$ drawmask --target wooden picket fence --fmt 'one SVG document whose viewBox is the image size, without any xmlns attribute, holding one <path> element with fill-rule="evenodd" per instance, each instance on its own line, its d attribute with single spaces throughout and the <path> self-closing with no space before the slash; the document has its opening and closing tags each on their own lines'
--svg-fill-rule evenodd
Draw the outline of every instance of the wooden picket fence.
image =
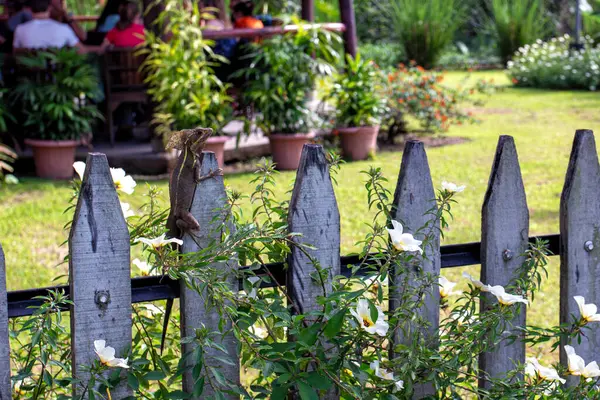
<svg viewBox="0 0 600 400">
<path fill-rule="evenodd" d="M 122 356 L 131 343 L 132 326 L 131 311 L 130 244 L 128 231 L 111 177 L 106 157 L 102 154 L 90 154 L 69 238 L 71 311 L 71 341 L 74 372 L 80 379 L 86 377 L 79 367 L 95 360 L 93 340 L 104 339 Z M 560 322 L 567 322 L 572 314 L 580 315 L 573 295 L 583 295 L 587 302 L 600 303 L 600 274 L 596 273 L 600 265 L 600 170 L 593 133 L 583 129 L 576 132 L 560 204 L 561 264 L 560 287 Z M 481 278 L 487 284 L 506 285 L 523 260 L 522 255 L 528 246 L 529 214 L 515 145 L 512 136 L 500 136 L 482 209 Z M 289 230 L 304 235 L 299 239 L 318 247 L 311 254 L 324 267 L 330 267 L 331 275 L 340 273 L 340 217 L 324 151 L 319 145 L 305 145 L 290 203 Z M 426 154 L 422 142 L 409 142 L 405 147 L 395 194 L 392 216 L 403 223 L 410 233 L 423 226 L 431 216 L 425 212 L 433 207 L 435 195 Z M 183 252 L 191 252 L 209 242 L 214 230 L 209 227 L 216 213 L 227 201 L 222 177 L 201 181 L 197 186 L 191 211 L 199 221 L 202 229 L 198 238 L 184 237 Z M 288 260 L 287 286 L 299 308 L 306 311 L 316 306 L 315 300 L 321 289 L 311 280 L 312 264 L 304 253 L 294 250 Z M 11 399 L 7 302 L 4 258 L 0 247 L 0 400 Z M 215 312 L 207 310 L 200 296 L 181 284 L 182 336 L 188 336 L 201 323 L 216 331 L 219 319 Z M 480 355 L 480 367 L 494 377 L 525 361 L 524 343 L 501 344 L 496 351 Z M 580 344 L 572 344 L 584 359 L 596 359 L 600 349 L 600 324 L 595 324 Z M 439 292 L 434 290 L 422 312 L 431 325 L 433 335 L 439 323 Z M 440 274 L 439 237 L 435 237 L 435 250 L 429 249 L 423 271 Z M 213 153 L 206 152 L 202 166 L 203 174 L 218 167 Z M 228 377 L 240 377 L 239 365 L 222 364 L 222 373 Z M 131 389 L 124 383 L 113 392 L 114 400 L 131 395 Z M 227 335 L 222 342 L 231 354 L 236 354 L 237 343 L 232 335 Z M 183 376 L 183 390 L 191 393 L 193 385 L 191 374 Z M 403 289 L 398 287 L 390 290 L 390 309 Z M 525 324 L 526 311 L 524 306 L 515 323 Z M 431 392 L 432 387 L 420 387 L 416 398 Z M 233 277 L 230 285 L 237 285 L 237 278 Z M 567 361 L 561 350 L 561 363 Z M 213 394 L 208 389 L 202 397 Z M 322 398 L 335 398 L 331 393 Z"/>
</svg>

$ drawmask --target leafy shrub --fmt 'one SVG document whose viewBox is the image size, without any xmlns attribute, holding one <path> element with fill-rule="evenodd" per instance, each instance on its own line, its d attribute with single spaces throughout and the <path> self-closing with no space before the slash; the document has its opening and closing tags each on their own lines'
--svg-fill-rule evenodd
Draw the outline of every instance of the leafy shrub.
<svg viewBox="0 0 600 400">
<path fill-rule="evenodd" d="M 245 81 L 242 94 L 242 101 L 257 111 L 255 124 L 267 134 L 276 133 L 308 133 L 315 122 L 308 107 L 308 93 L 314 89 L 316 77 L 320 75 L 329 75 L 333 73 L 333 64 L 337 62 L 338 56 L 334 43 L 339 42 L 339 37 L 331 32 L 316 28 L 301 29 L 297 32 L 273 37 L 254 45 L 248 57 L 251 59 L 250 66 L 239 71 L 234 75 L 243 77 Z"/>
<path fill-rule="evenodd" d="M 592 42 L 590 37 L 583 38 L 584 47 L 580 50 L 570 50 L 569 47 L 572 39 L 568 34 L 545 42 L 538 40 L 535 44 L 523 46 L 514 54 L 513 61 L 508 63 L 508 73 L 515 86 L 560 89 L 577 89 L 596 90 L 600 83 L 600 49 L 592 46 Z"/>
<path fill-rule="evenodd" d="M 49 140 L 77 140 L 92 133 L 92 124 L 102 116 L 97 107 L 89 100 L 96 100 L 100 94 L 97 75 L 93 68 L 84 55 L 78 54 L 76 50 L 67 48 L 51 51 L 42 51 L 32 54 L 19 56 L 18 63 L 32 71 L 38 71 L 43 76 L 51 69 L 52 79 L 43 78 L 39 81 L 33 73 L 21 78 L 11 94 L 11 103 L 18 117 L 18 122 L 23 124 L 27 137 Z"/>
<path fill-rule="evenodd" d="M 544 13 L 544 4 L 543 0 L 491 0 L 491 29 L 497 41 L 498 54 L 504 63 L 508 62 L 517 49 L 527 44 L 531 44 L 537 39 L 541 38 L 548 32 L 547 23 L 547 18 Z"/>
<path fill-rule="evenodd" d="M 582 14 L 583 26 L 583 32 L 587 35 L 591 36 L 594 41 L 598 41 L 600 38 L 600 14 L 593 14 L 585 13 Z"/>
<path fill-rule="evenodd" d="M 42 303 L 29 318 L 11 323 L 11 364 L 16 371 L 12 378 L 14 399 L 80 399 L 72 394 L 70 385 L 96 399 L 111 398 L 111 390 L 122 381 L 132 390 L 132 398 L 162 400 L 191 398 L 181 391 L 181 375 L 191 370 L 194 381 L 194 397 L 201 398 L 204 388 L 212 388 L 219 399 L 228 396 L 244 399 L 284 399 L 292 392 L 302 399 L 319 399 L 336 390 L 343 399 L 413 399 L 420 385 L 431 388 L 432 398 L 523 399 L 598 399 L 600 370 L 593 360 L 581 360 L 568 345 L 591 340 L 585 332 L 600 321 L 596 306 L 575 295 L 580 310 L 559 325 L 546 328 L 514 325 L 515 317 L 539 295 L 547 269 L 548 243 L 538 239 L 522 255 L 522 263 L 504 287 L 466 275 L 467 289 L 463 292 L 453 290 L 456 283 L 422 268 L 426 254 L 435 249 L 436 235 L 451 222 L 451 212 L 464 187 L 444 181 L 427 213 L 427 224 L 410 232 L 392 218 L 393 194 L 386 188 L 390 185 L 378 167 L 364 171 L 366 198 L 375 217 L 361 243 L 360 262 L 350 267 L 348 275 L 329 276 L 331 267 L 314 259 L 312 243 L 296 240 L 297 234 L 288 232 L 287 219 L 289 204 L 275 199 L 274 165 L 264 162 L 251 182 L 253 212 L 242 216 L 240 207 L 241 193 L 229 192 L 229 203 L 209 222 L 214 232 L 223 232 L 197 252 L 181 254 L 164 237 L 165 210 L 158 208 L 156 189 L 149 189 L 149 203 L 127 220 L 132 245 L 141 247 L 145 262 L 136 262 L 149 273 L 169 272 L 163 279 L 178 280 L 207 301 L 215 318 L 216 328 L 200 327 L 187 337 L 179 336 L 180 329 L 169 329 L 161 352 L 161 320 L 169 308 L 132 305 L 133 338 L 131 350 L 118 354 L 107 342 L 94 343 L 98 356 L 87 365 L 77 365 L 92 376 L 89 380 L 69 378 L 74 368 L 69 347 L 69 330 L 60 313 L 72 301 L 59 291 L 38 298 Z M 302 310 L 273 276 L 263 273 L 265 260 L 283 261 L 294 249 L 303 252 L 316 287 L 314 307 Z M 529 358 L 524 366 L 517 363 L 503 376 L 492 376 L 478 368 L 479 355 L 515 341 L 538 351 L 538 345 L 565 352 L 570 365 L 542 366 L 536 358 Z M 434 295 L 440 306 L 439 334 L 425 335 L 432 325 L 420 312 Z M 250 372 L 242 386 L 236 376 L 225 376 L 220 366 L 237 363 Z M 219 340 L 231 332 L 241 344 L 241 357 L 228 353 Z M 338 159 L 332 159 L 331 169 L 323 168 L 321 174 L 336 172 Z M 231 278 L 243 279 L 243 290 L 228 283 Z M 181 353 L 181 342 L 194 346 L 195 351 Z M 172 315 L 166 326 L 180 326 L 181 321 Z M 559 385 L 570 375 L 574 378 L 571 385 Z M 269 282 L 277 290 L 259 290 Z M 478 379 L 485 379 L 489 387 L 478 387 Z M 385 307 L 393 295 L 393 307 Z M 398 344 L 397 337 L 410 338 Z"/>
<path fill-rule="evenodd" d="M 390 0 L 390 13 L 393 26 L 396 31 L 396 35 L 403 49 L 405 57 L 426 68 L 435 66 L 443 51 L 451 44 L 456 32 L 463 22 L 465 13 L 461 1 L 457 0 Z"/>
<path fill-rule="evenodd" d="M 395 43 L 368 43 L 359 45 L 359 52 L 362 58 L 371 60 L 378 66 L 383 69 L 387 69 L 396 68 L 405 58 L 403 51 L 401 46 Z"/>
<path fill-rule="evenodd" d="M 158 22 L 161 27 L 161 32 L 168 32 L 167 37 L 148 31 L 146 35 L 146 47 L 140 50 L 138 54 L 147 56 L 140 70 L 146 77 L 145 81 L 148 85 L 148 92 L 156 106 L 153 117 L 153 122 L 156 126 L 156 133 L 166 138 L 171 131 L 199 127 L 211 127 L 218 135 L 221 128 L 229 122 L 233 112 L 231 105 L 232 99 L 227 93 L 228 85 L 223 83 L 215 74 L 213 68 L 220 62 L 228 62 L 224 58 L 214 54 L 211 47 L 215 43 L 203 37 L 200 21 L 209 17 L 203 14 L 195 2 L 189 11 L 177 0 L 168 0 Z"/>
<path fill-rule="evenodd" d="M 388 101 L 388 114 L 386 119 L 388 128 L 393 130 L 395 126 L 405 127 L 406 123 L 400 123 L 408 116 L 414 117 L 426 132 L 435 132 L 444 131 L 454 124 L 473 123 L 477 121 L 470 111 L 465 111 L 463 107 L 468 104 L 475 105 L 482 105 L 482 99 L 472 96 L 477 93 L 490 94 L 494 92 L 493 81 L 478 80 L 473 86 L 466 87 L 468 76 L 459 88 L 449 87 L 442 84 L 444 78 L 443 73 L 426 70 L 412 63 L 388 74 L 387 79 L 386 97 Z M 406 132 L 390 132 L 391 140 L 398 134 Z"/>
<path fill-rule="evenodd" d="M 339 74 L 336 78 L 331 89 L 326 98 L 335 101 L 335 127 L 354 127 L 378 125 L 385 106 L 381 93 L 380 76 L 373 62 L 362 58 L 358 55 L 354 60 L 348 55 L 345 73 Z"/>
</svg>

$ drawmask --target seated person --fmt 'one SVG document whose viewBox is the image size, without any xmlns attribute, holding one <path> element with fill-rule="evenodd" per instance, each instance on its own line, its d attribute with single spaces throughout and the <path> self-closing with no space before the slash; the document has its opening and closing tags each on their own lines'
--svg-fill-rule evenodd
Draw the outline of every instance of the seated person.
<svg viewBox="0 0 600 400">
<path fill-rule="evenodd" d="M 80 42 L 84 42 L 87 38 L 87 34 L 86 30 L 81 27 L 73 18 L 71 13 L 67 11 L 63 0 L 51 0 L 49 9 L 50 13 L 50 18 L 55 20 L 66 24 L 70 26 L 75 33 L 78 38 Z"/>
<path fill-rule="evenodd" d="M 13 42 L 13 49 L 16 51 L 20 49 L 38 49 L 53 48 L 74 47 L 78 48 L 80 52 L 86 51 L 72 28 L 68 24 L 59 22 L 50 18 L 50 0 L 31 0 L 30 3 L 33 19 L 17 26 L 15 30 Z"/>
<path fill-rule="evenodd" d="M 235 4 L 232 9 L 232 17 L 234 21 L 234 28 L 239 29 L 260 29 L 264 28 L 263 22 L 259 19 L 253 16 L 254 6 L 253 2 L 250 0 L 243 0 L 236 3 Z"/>
<path fill-rule="evenodd" d="M 101 47 L 105 48 L 111 45 L 117 47 L 135 47 L 145 42 L 145 34 L 143 25 L 137 23 L 139 11 L 137 3 L 132 0 L 123 0 L 119 7 L 119 12 L 120 18 L 115 27 L 108 32 Z"/>
<path fill-rule="evenodd" d="M 108 0 L 97 22 L 95 31 L 97 32 L 106 33 L 115 27 L 120 18 L 119 14 L 120 0 Z"/>
<path fill-rule="evenodd" d="M 14 32 L 17 26 L 21 24 L 29 21 L 33 18 L 31 8 L 27 2 L 21 1 L 17 1 L 15 4 L 15 12 L 11 15 L 7 21 L 7 26 L 10 31 Z"/>
</svg>

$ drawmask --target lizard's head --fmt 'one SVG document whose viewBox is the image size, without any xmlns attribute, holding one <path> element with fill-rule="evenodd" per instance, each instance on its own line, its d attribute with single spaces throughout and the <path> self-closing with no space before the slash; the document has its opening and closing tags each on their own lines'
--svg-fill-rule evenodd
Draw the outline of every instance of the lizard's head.
<svg viewBox="0 0 600 400">
<path fill-rule="evenodd" d="M 213 131 L 211 128 L 196 128 L 194 129 L 185 129 L 180 131 L 174 132 L 171 136 L 167 145 L 167 149 L 175 149 L 180 150 L 189 149 L 192 153 L 197 154 L 201 152 L 207 139 L 212 135 Z"/>
</svg>

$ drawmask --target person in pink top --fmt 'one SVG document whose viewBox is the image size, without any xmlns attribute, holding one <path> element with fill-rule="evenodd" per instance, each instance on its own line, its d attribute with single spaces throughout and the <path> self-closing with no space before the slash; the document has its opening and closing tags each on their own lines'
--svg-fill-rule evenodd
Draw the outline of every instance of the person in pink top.
<svg viewBox="0 0 600 400">
<path fill-rule="evenodd" d="M 119 7 L 119 11 L 120 19 L 116 26 L 107 33 L 103 43 L 102 47 L 105 48 L 111 45 L 115 47 L 135 47 L 143 43 L 145 39 L 144 26 L 138 23 L 137 23 L 139 11 L 137 3 L 131 0 L 124 0 Z"/>
</svg>

